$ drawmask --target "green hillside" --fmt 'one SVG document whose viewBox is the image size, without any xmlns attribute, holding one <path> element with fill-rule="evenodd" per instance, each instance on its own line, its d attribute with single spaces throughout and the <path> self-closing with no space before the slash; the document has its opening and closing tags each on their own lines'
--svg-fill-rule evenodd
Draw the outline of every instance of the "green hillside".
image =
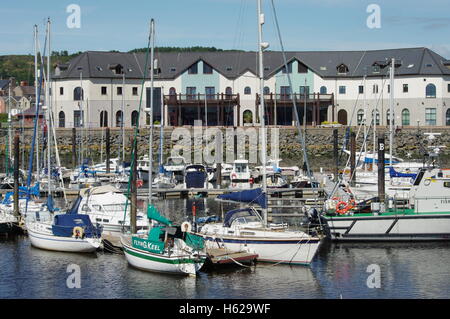
<svg viewBox="0 0 450 319">
<path fill-rule="evenodd" d="M 34 55 L 28 54 L 30 55 L 8 55 L 0 56 L 0 79 L 6 79 L 13 77 L 18 81 L 26 81 L 31 84 L 34 82 Z M 223 51 L 231 51 L 210 47 L 195 46 L 191 47 L 156 47 L 155 52 L 195 52 L 206 51 L 210 52 Z M 52 64 L 65 63 L 83 52 L 80 52 L 69 54 L 68 51 L 63 51 L 55 52 L 52 52 Z M 147 48 L 138 48 L 128 51 L 129 53 L 141 52 L 145 52 Z M 111 51 L 115 53 L 119 51 Z"/>
</svg>

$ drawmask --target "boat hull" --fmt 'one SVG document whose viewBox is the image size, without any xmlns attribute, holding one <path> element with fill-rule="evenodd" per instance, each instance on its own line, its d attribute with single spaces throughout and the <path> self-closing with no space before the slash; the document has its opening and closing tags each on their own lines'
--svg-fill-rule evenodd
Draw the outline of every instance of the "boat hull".
<svg viewBox="0 0 450 319">
<path fill-rule="evenodd" d="M 131 266 L 145 271 L 183 275 L 188 275 L 195 276 L 205 262 L 205 258 L 203 256 L 197 260 L 189 256 L 173 256 L 175 255 L 168 256 L 149 252 L 134 248 L 122 240 L 123 251 L 128 262 Z"/>
<path fill-rule="evenodd" d="M 335 241 L 420 241 L 443 240 L 450 240 L 450 213 L 448 214 L 406 214 L 402 215 L 398 214 L 363 216 L 325 216 L 324 219 L 326 221 L 328 237 Z"/>
<path fill-rule="evenodd" d="M 321 242 L 320 238 L 284 238 L 278 239 L 256 238 L 247 238 L 227 236 L 216 237 L 198 234 L 204 237 L 207 248 L 214 248 L 223 247 L 231 251 L 245 251 L 256 254 L 258 255 L 257 262 L 263 262 L 304 265 L 309 265 L 312 261 L 319 247 Z"/>
<path fill-rule="evenodd" d="M 31 243 L 34 247 L 46 250 L 67 252 L 71 252 L 90 253 L 95 251 L 100 246 L 101 240 L 94 238 L 76 239 L 72 237 L 60 237 L 51 235 L 41 232 L 35 230 L 27 227 L 27 230 Z"/>
</svg>

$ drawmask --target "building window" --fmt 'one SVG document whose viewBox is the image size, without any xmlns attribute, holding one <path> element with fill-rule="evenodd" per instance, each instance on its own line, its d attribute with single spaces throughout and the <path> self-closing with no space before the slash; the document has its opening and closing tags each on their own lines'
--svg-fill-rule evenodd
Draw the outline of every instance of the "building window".
<svg viewBox="0 0 450 319">
<path fill-rule="evenodd" d="M 226 87 L 225 90 L 225 94 L 227 99 L 230 99 L 232 95 L 232 88 L 230 87 Z"/>
<path fill-rule="evenodd" d="M 380 114 L 378 110 L 376 110 L 376 117 L 375 115 L 374 117 L 375 112 L 374 114 L 375 111 L 372 111 L 372 123 L 374 119 L 375 116 L 375 118 L 375 125 L 380 125 Z"/>
<path fill-rule="evenodd" d="M 450 109 L 447 109 L 446 114 L 446 126 L 450 126 Z"/>
<path fill-rule="evenodd" d="M 64 93 L 64 88 L 62 87 L 59 88 L 60 95 L 63 95 Z"/>
<path fill-rule="evenodd" d="M 448 84 L 447 87 L 447 91 L 450 92 L 450 84 Z"/>
<path fill-rule="evenodd" d="M 60 111 L 58 115 L 59 125 L 57 125 L 61 128 L 64 128 L 65 126 L 65 113 L 62 111 Z"/>
<path fill-rule="evenodd" d="M 410 113 L 408 109 L 403 109 L 402 112 L 402 125 L 405 126 L 409 126 L 410 124 Z"/>
<path fill-rule="evenodd" d="M 301 95 L 309 95 L 309 86 L 300 86 L 299 89 L 301 91 L 299 91 Z"/>
<path fill-rule="evenodd" d="M 244 88 L 244 94 L 246 95 L 250 95 L 251 93 L 251 88 L 247 86 L 247 87 Z"/>
<path fill-rule="evenodd" d="M 101 89 L 101 95 L 107 95 L 107 87 L 106 86 L 102 86 Z"/>
<path fill-rule="evenodd" d="M 306 73 L 308 72 L 308 68 L 302 63 L 298 62 L 298 73 Z"/>
<path fill-rule="evenodd" d="M 253 123 L 253 116 L 252 112 L 253 111 L 247 110 L 243 112 L 243 123 L 249 124 L 247 123 Z"/>
<path fill-rule="evenodd" d="M 189 100 L 195 100 L 196 98 L 196 87 L 186 87 L 186 96 L 187 94 L 186 98 Z"/>
<path fill-rule="evenodd" d="M 436 108 L 426 108 L 425 113 L 425 124 L 429 126 L 435 126 L 436 124 Z"/>
<path fill-rule="evenodd" d="M 403 93 L 408 93 L 408 84 L 403 84 Z"/>
<path fill-rule="evenodd" d="M 205 87 L 206 100 L 207 99 L 214 99 L 215 97 L 215 87 Z"/>
<path fill-rule="evenodd" d="M 364 110 L 360 109 L 359 111 L 358 109 L 357 116 L 357 124 L 360 125 L 363 123 L 364 115 Z"/>
<path fill-rule="evenodd" d="M 378 92 L 378 86 L 379 85 L 375 84 L 373 86 L 373 94 L 377 94 Z"/>
<path fill-rule="evenodd" d="M 387 110 L 386 115 L 386 121 L 387 125 L 390 125 L 390 118 L 391 118 L 390 114 L 390 110 Z M 395 125 L 395 117 L 393 120 L 393 125 Z M 395 116 L 395 111 L 394 113 L 394 118 Z"/>
<path fill-rule="evenodd" d="M 213 68 L 208 64 L 204 62 L 203 63 L 203 74 L 212 74 L 213 72 Z"/>
<path fill-rule="evenodd" d="M 287 72 L 286 71 L 286 67 L 284 64 L 283 67 L 281 69 L 282 73 L 288 73 L 292 73 L 292 62 L 291 62 L 287 64 Z"/>
<path fill-rule="evenodd" d="M 108 115 L 107 111 L 101 111 L 100 114 L 100 127 L 107 127 L 108 125 Z"/>
<path fill-rule="evenodd" d="M 84 99 L 83 89 L 80 87 L 76 87 L 73 92 L 73 100 L 76 101 L 80 101 Z"/>
<path fill-rule="evenodd" d="M 132 87 L 132 95 L 137 96 L 138 94 L 138 87 Z"/>
<path fill-rule="evenodd" d="M 436 87 L 435 85 L 431 83 L 426 86 L 426 98 L 436 98 Z"/>
<path fill-rule="evenodd" d="M 388 84 L 387 87 L 387 93 L 390 93 L 390 84 Z"/>
<path fill-rule="evenodd" d="M 198 72 L 198 63 L 195 63 L 189 67 L 188 70 L 188 74 L 197 74 Z"/>
<path fill-rule="evenodd" d="M 137 112 L 136 110 L 132 112 L 131 115 L 131 125 L 133 126 L 137 126 L 138 124 L 138 110 Z"/>
<path fill-rule="evenodd" d="M 372 69 L 373 73 L 380 73 L 380 66 L 378 64 L 374 64 Z"/>
<path fill-rule="evenodd" d="M 323 85 L 320 89 L 320 94 L 327 94 L 327 88 L 324 86 Z"/>
<path fill-rule="evenodd" d="M 116 112 L 116 127 L 122 127 L 123 123 L 123 114 L 121 110 L 120 110 Z"/>
<path fill-rule="evenodd" d="M 117 87 L 117 95 L 122 95 L 122 87 Z"/>
<path fill-rule="evenodd" d="M 176 89 L 173 87 L 172 86 L 169 90 L 169 95 L 171 96 L 175 96 L 176 94 Z"/>
<path fill-rule="evenodd" d="M 364 86 L 360 85 L 358 88 L 358 92 L 359 94 L 363 94 L 364 92 Z"/>
<path fill-rule="evenodd" d="M 339 86 L 339 94 L 346 94 L 346 86 Z"/>
<path fill-rule="evenodd" d="M 291 91 L 290 86 L 281 86 L 280 89 L 281 100 L 287 100 L 291 99 Z"/>
<path fill-rule="evenodd" d="M 339 64 L 341 65 L 337 66 L 337 73 L 340 74 L 347 74 L 349 71 L 348 67 L 344 64 Z"/>
<path fill-rule="evenodd" d="M 265 95 L 269 95 L 270 93 L 270 88 L 266 86 L 263 88 L 263 94 Z"/>
<path fill-rule="evenodd" d="M 83 112 L 80 110 L 74 110 L 74 127 L 82 127 L 83 125 Z"/>
</svg>

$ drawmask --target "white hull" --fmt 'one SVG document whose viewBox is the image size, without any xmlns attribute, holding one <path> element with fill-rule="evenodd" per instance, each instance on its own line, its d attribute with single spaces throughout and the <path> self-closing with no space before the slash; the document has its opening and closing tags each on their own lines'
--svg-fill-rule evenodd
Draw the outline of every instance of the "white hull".
<svg viewBox="0 0 450 319">
<path fill-rule="evenodd" d="M 249 238 L 224 236 L 220 237 L 212 237 L 207 235 L 203 235 L 207 248 L 216 248 L 220 245 L 231 251 L 239 252 L 240 251 L 246 251 L 250 253 L 258 254 L 257 261 L 266 262 L 292 264 L 307 265 L 311 263 L 320 245 L 321 241 L 319 238 L 299 238 L 290 237 L 274 239 L 276 238 Z"/>
<path fill-rule="evenodd" d="M 73 237 L 58 237 L 38 229 L 45 226 L 34 225 L 27 225 L 27 231 L 32 245 L 38 248 L 47 250 L 69 252 L 93 252 L 100 247 L 101 241 L 100 239 L 93 238 L 77 239 Z"/>
<path fill-rule="evenodd" d="M 129 244 L 122 240 L 125 257 L 130 265 L 136 268 L 146 271 L 184 275 L 188 275 L 195 276 L 196 274 L 204 264 L 204 259 L 199 262 L 194 262 L 191 256 L 181 256 L 171 255 L 171 256 L 156 254 L 131 247 Z"/>
<path fill-rule="evenodd" d="M 331 239 L 337 241 L 415 241 L 438 240 L 450 240 L 450 213 L 448 214 L 418 214 L 396 215 L 386 215 L 359 217 L 352 216 L 338 217 L 326 217 Z"/>
</svg>

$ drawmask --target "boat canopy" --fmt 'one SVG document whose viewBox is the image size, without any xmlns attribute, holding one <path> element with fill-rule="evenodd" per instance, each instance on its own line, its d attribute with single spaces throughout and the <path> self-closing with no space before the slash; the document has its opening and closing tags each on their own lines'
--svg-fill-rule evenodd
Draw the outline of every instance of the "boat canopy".
<svg viewBox="0 0 450 319">
<path fill-rule="evenodd" d="M 94 227 L 88 215 L 78 214 L 61 214 L 54 217 L 54 223 L 52 226 L 52 231 L 55 236 L 66 237 L 73 237 L 74 227 L 80 227 L 83 229 L 84 237 L 90 238 L 93 237 L 100 237 L 102 231 L 101 227 Z"/>
<path fill-rule="evenodd" d="M 250 203 L 255 203 L 259 205 L 263 208 L 267 208 L 267 202 L 266 195 L 263 193 L 261 188 L 256 188 L 258 189 L 246 190 L 218 195 L 217 197 L 218 199 L 227 200 Z"/>
<path fill-rule="evenodd" d="M 251 217 L 249 216 L 258 217 L 260 220 L 260 216 L 257 215 L 254 209 L 250 208 L 241 208 L 243 209 L 238 209 L 232 210 L 227 212 L 224 218 L 224 221 L 223 226 L 226 227 L 230 227 L 234 220 L 238 218 L 245 217 Z"/>
<path fill-rule="evenodd" d="M 36 183 L 34 187 L 19 186 L 19 198 L 23 198 L 22 199 L 26 198 L 31 195 L 38 196 L 40 196 L 40 190 L 39 183 Z M 7 192 L 4 197 L 2 201 L 2 204 L 10 204 L 12 203 L 12 199 L 14 195 L 14 192 Z"/>
</svg>

